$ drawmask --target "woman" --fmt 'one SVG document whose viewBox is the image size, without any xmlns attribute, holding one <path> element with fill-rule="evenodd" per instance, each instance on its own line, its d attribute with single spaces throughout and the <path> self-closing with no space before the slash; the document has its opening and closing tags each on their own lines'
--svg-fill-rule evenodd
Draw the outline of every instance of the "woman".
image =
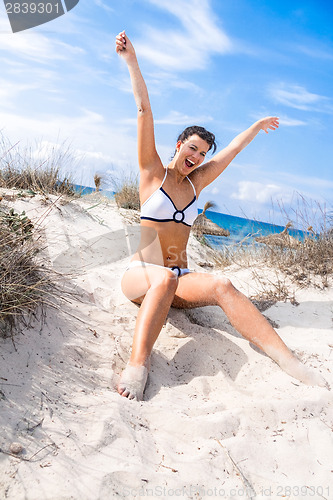
<svg viewBox="0 0 333 500">
<path fill-rule="evenodd" d="M 259 120 L 232 140 L 230 144 L 199 168 L 211 148 L 216 149 L 215 136 L 201 127 L 189 127 L 178 138 L 175 155 L 168 166 L 164 167 L 155 147 L 153 118 L 146 86 L 140 70 L 133 45 L 123 30 L 116 38 L 116 52 L 127 62 L 138 113 L 137 123 L 138 141 L 138 158 L 140 170 L 141 230 L 140 245 L 122 279 L 122 292 L 132 301 L 141 305 L 137 319 L 130 359 L 120 378 L 118 391 L 123 397 L 142 399 L 149 369 L 151 351 L 164 323 L 170 307 L 189 308 L 212 305 L 217 305 L 221 307 L 234 327 L 248 340 L 259 347 L 289 374 L 307 384 L 324 386 L 325 382 L 319 374 L 312 373 L 294 356 L 268 322 L 248 299 L 233 286 L 229 280 L 206 273 L 190 272 L 187 267 L 186 248 L 192 224 L 197 215 L 197 199 L 201 191 L 219 176 L 239 152 L 243 150 L 261 130 L 267 132 L 278 128 L 278 117 L 269 117 Z"/>
</svg>

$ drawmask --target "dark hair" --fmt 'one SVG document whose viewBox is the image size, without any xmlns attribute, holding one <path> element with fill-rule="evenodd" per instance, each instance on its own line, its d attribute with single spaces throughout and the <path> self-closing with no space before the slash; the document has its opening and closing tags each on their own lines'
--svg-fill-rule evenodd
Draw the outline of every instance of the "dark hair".
<svg viewBox="0 0 333 500">
<path fill-rule="evenodd" d="M 208 151 L 213 148 L 213 153 L 215 153 L 217 146 L 215 140 L 215 135 L 212 133 L 208 131 L 203 127 L 199 126 L 192 126 L 185 128 L 182 133 L 178 136 L 177 142 L 179 141 L 183 142 L 187 139 L 193 135 L 197 135 L 202 139 L 208 143 L 209 147 Z"/>
</svg>

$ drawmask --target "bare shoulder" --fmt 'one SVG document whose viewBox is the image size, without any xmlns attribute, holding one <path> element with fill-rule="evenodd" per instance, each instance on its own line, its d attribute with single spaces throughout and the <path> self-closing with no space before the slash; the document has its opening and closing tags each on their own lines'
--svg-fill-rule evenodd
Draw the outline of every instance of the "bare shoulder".
<svg viewBox="0 0 333 500">
<path fill-rule="evenodd" d="M 143 165 L 139 163 L 140 173 L 140 181 L 147 182 L 149 183 L 155 179 L 163 178 L 165 171 L 165 169 L 161 160 L 158 154 L 154 160 L 154 161 L 148 163 Z"/>
<path fill-rule="evenodd" d="M 165 175 L 165 169 L 161 161 L 160 161 L 153 165 L 148 168 L 140 168 L 140 199 L 142 204 L 159 186 L 162 182 Z"/>
</svg>

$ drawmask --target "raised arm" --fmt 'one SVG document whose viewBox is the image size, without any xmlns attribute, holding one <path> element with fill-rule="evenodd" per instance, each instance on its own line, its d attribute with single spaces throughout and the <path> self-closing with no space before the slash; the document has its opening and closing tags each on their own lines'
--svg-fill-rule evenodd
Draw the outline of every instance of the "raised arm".
<svg viewBox="0 0 333 500">
<path fill-rule="evenodd" d="M 254 139 L 260 130 L 264 130 L 267 134 L 269 130 L 274 130 L 278 128 L 279 124 L 279 119 L 276 117 L 266 117 L 257 121 L 247 129 L 235 137 L 229 144 L 229 145 L 215 155 L 210 160 L 197 170 L 193 172 L 193 178 L 196 178 L 196 184 L 199 190 L 200 191 L 216 179 L 225 169 L 236 156 L 239 153 Z"/>
<path fill-rule="evenodd" d="M 138 138 L 138 158 L 140 169 L 148 169 L 153 168 L 161 162 L 156 150 L 154 132 L 154 123 L 147 88 L 145 82 L 141 73 L 134 48 L 124 31 L 117 35 L 116 40 L 116 51 L 126 62 L 129 70 L 133 92 L 138 111 L 138 126 L 137 130 Z"/>
</svg>

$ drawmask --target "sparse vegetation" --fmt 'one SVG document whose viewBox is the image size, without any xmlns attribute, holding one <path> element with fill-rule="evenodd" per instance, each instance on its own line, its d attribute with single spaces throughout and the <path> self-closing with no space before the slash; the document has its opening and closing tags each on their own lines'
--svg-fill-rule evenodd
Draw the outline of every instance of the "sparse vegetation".
<svg viewBox="0 0 333 500">
<path fill-rule="evenodd" d="M 54 148 L 46 153 L 46 160 L 42 161 L 35 157 L 31 149 L 21 150 L 18 145 L 11 146 L 1 134 L 0 139 L 0 187 L 16 191 L 8 193 L 4 191 L 0 197 L 2 204 L 0 208 L 0 336 L 13 336 L 15 331 L 19 329 L 21 325 L 28 326 L 35 317 L 43 313 L 43 309 L 46 304 L 54 304 L 53 300 L 58 294 L 56 281 L 60 281 L 54 272 L 47 268 L 38 255 L 41 249 L 38 231 L 24 211 L 17 213 L 14 209 L 7 206 L 4 202 L 12 202 L 23 196 L 34 196 L 38 193 L 43 194 L 46 200 L 48 194 L 64 194 L 73 196 L 75 192 L 74 187 L 67 176 L 61 181 L 60 174 L 61 170 L 72 157 L 69 149 Z"/>
<path fill-rule="evenodd" d="M 39 193 L 46 194 L 64 194 L 70 196 L 76 195 L 75 188 L 73 183 L 68 175 L 62 174 L 68 165 L 75 161 L 69 146 L 64 145 L 60 147 L 52 146 L 53 147 L 37 146 L 34 150 L 30 147 L 21 147 L 19 143 L 12 145 L 0 132 L 0 187 L 10 189 L 26 190 L 33 194 Z"/>
<path fill-rule="evenodd" d="M 127 172 L 123 171 L 117 176 L 113 175 L 110 181 L 112 185 L 115 192 L 114 197 L 118 207 L 126 209 L 136 210 L 140 210 L 139 185 L 139 175 L 132 172 Z"/>
<path fill-rule="evenodd" d="M 233 245 L 227 245 L 218 250 L 211 247 L 206 251 L 208 259 L 217 268 L 224 269 L 234 265 L 239 268 L 251 269 L 253 281 L 258 292 L 250 298 L 256 305 L 263 310 L 276 301 L 289 301 L 296 305 L 295 294 L 296 289 L 312 286 L 324 288 L 333 284 L 333 222 L 331 214 L 318 203 L 308 201 L 300 197 L 293 214 L 287 213 L 279 207 L 280 211 L 285 215 L 287 221 L 293 218 L 295 226 L 304 227 L 304 241 L 298 241 L 287 235 L 286 231 L 271 238 L 255 238 L 260 244 L 254 243 L 243 245 L 244 241 Z M 205 237 L 204 244 L 209 244 Z"/>
<path fill-rule="evenodd" d="M 54 294 L 55 287 L 48 270 L 36 257 L 39 251 L 39 244 L 33 237 L 33 224 L 24 212 L 19 215 L 12 210 L 8 211 L 2 209 L 0 215 L 0 332 L 2 336 L 13 335 L 14 330 L 18 329 L 21 324 L 28 325 L 35 314 L 42 311 L 43 306 L 50 301 L 50 297 Z"/>
<path fill-rule="evenodd" d="M 271 294 L 274 288 L 277 300 L 284 300 L 289 297 L 288 288 L 284 283 L 287 277 L 290 282 L 302 287 L 306 287 L 311 285 L 325 287 L 329 286 L 329 281 L 333 276 L 333 235 L 331 229 L 312 237 L 310 236 L 296 246 L 277 246 L 268 244 L 260 246 L 255 245 L 226 247 L 219 251 L 212 249 L 214 265 L 220 268 L 224 268 L 232 264 L 236 264 L 241 267 L 259 268 L 266 265 L 276 273 L 276 279 L 268 285 Z"/>
<path fill-rule="evenodd" d="M 96 191 L 97 192 L 99 192 L 101 187 L 102 176 L 96 173 L 94 176 L 94 180 Z"/>
</svg>

